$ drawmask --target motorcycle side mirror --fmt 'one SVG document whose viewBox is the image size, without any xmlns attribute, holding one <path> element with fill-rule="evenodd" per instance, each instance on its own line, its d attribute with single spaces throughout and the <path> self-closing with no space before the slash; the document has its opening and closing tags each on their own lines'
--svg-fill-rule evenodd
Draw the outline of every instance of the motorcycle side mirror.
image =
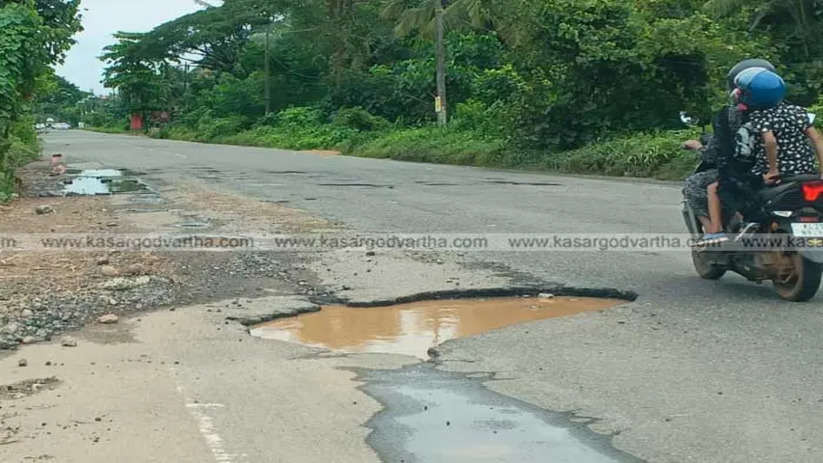
<svg viewBox="0 0 823 463">
<path fill-rule="evenodd" d="M 680 119 L 682 123 L 690 127 L 696 127 L 700 125 L 699 120 L 691 115 L 684 111 L 680 111 Z"/>
</svg>

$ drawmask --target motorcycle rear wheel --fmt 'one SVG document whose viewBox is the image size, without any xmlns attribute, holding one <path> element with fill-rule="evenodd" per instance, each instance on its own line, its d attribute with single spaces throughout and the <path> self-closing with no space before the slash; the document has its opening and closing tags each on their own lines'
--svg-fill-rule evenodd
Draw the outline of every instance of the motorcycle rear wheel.
<svg viewBox="0 0 823 463">
<path fill-rule="evenodd" d="M 775 280 L 774 283 L 775 290 L 782 299 L 793 302 L 806 302 L 814 298 L 820 288 L 823 277 L 823 265 L 811 261 L 796 253 L 784 255 L 782 259 L 789 259 L 791 263 L 791 274 L 787 275 L 783 280 Z"/>
<path fill-rule="evenodd" d="M 695 269 L 700 277 L 707 280 L 719 280 L 726 274 L 727 269 L 712 263 L 710 253 L 704 251 L 692 250 L 692 258 Z"/>
</svg>

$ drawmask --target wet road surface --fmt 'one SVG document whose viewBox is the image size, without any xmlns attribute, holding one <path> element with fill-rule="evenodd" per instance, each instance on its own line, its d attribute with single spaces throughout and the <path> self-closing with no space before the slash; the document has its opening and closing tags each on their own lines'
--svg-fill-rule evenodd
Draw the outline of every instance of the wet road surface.
<svg viewBox="0 0 823 463">
<path fill-rule="evenodd" d="M 491 392 L 481 385 L 485 375 L 468 380 L 463 376 L 439 372 L 430 365 L 419 365 L 398 370 L 358 370 L 358 380 L 367 382 L 363 390 L 387 407 L 367 424 L 373 431 L 368 441 L 386 461 L 401 461 L 412 463 L 533 462 L 562 463 L 641 463 L 639 459 L 616 450 L 610 445 L 608 436 L 598 435 L 587 428 L 585 419 L 574 423 L 568 414 L 551 413 L 528 404 Z"/>
</svg>

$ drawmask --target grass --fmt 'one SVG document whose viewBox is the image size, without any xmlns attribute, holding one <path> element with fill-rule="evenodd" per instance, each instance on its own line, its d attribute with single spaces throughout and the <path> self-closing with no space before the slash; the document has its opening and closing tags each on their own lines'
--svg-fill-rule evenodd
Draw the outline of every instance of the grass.
<svg viewBox="0 0 823 463">
<path fill-rule="evenodd" d="M 547 153 L 510 148 L 504 141 L 468 131 L 428 127 L 400 130 L 384 134 L 362 145 L 349 147 L 345 153 L 364 157 L 397 159 L 396 160 L 506 168 L 626 177 L 646 177 L 667 180 L 682 180 L 692 172 L 698 161 L 696 154 L 680 150 L 682 141 L 697 136 L 693 131 L 678 131 L 638 134 L 596 143 L 573 151 Z"/>
<path fill-rule="evenodd" d="M 487 137 L 475 132 L 449 128 L 423 127 L 397 130 L 382 133 L 363 143 L 350 143 L 344 147 L 344 153 L 368 158 L 387 158 L 404 161 L 491 167 L 508 167 L 504 140 Z"/>
<path fill-rule="evenodd" d="M 526 162 L 526 166 L 539 169 L 579 174 L 597 174 L 609 176 L 655 178 L 665 180 L 682 180 L 693 171 L 698 162 L 696 153 L 683 151 L 680 146 L 684 140 L 698 136 L 692 130 L 634 134 L 592 144 L 576 150 L 537 156 Z"/>
</svg>

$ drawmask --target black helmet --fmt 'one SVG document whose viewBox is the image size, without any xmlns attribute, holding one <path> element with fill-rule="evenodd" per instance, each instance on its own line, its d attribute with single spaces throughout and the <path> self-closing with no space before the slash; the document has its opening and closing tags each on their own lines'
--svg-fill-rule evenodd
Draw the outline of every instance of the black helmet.
<svg viewBox="0 0 823 463">
<path fill-rule="evenodd" d="M 747 59 L 734 66 L 728 75 L 728 85 L 730 91 L 734 90 L 736 86 L 735 80 L 739 74 L 748 69 L 755 68 L 762 68 L 771 72 L 776 73 L 776 67 L 770 62 L 763 59 Z"/>
</svg>

